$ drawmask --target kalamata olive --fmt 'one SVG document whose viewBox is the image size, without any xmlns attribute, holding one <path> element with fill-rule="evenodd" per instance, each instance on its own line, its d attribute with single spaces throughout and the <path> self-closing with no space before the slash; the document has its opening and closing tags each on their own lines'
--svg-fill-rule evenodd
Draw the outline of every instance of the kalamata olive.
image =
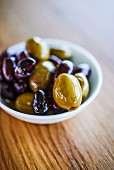
<svg viewBox="0 0 114 170">
<path fill-rule="evenodd" d="M 8 81 L 12 81 L 14 76 L 14 71 L 13 64 L 14 64 L 12 60 L 9 58 L 4 58 L 2 65 L 2 71 L 4 78 Z"/>
<path fill-rule="evenodd" d="M 47 88 L 51 82 L 53 78 L 53 76 L 55 69 L 55 65 L 50 61 L 42 61 L 38 63 L 35 67 L 35 69 L 34 73 L 30 76 L 29 81 L 29 85 L 32 91 L 35 92 L 39 90 L 43 90 L 47 89 Z"/>
<path fill-rule="evenodd" d="M 68 60 L 66 60 L 62 61 L 63 62 L 59 65 L 58 65 L 54 76 L 54 80 L 56 80 L 57 77 L 62 73 L 72 74 L 74 71 L 74 66 L 72 62 Z"/>
<path fill-rule="evenodd" d="M 89 91 L 89 83 L 86 77 L 83 73 L 76 73 L 75 72 L 74 77 L 75 75 L 78 80 L 81 86 L 82 92 L 82 101 L 84 102 L 88 95 Z"/>
<path fill-rule="evenodd" d="M 16 58 L 17 57 L 18 62 L 23 59 L 25 58 L 29 58 L 30 57 L 27 51 L 26 50 L 22 52 L 18 54 L 17 54 Z"/>
<path fill-rule="evenodd" d="M 72 53 L 70 49 L 67 47 L 69 46 L 63 45 L 59 47 L 56 47 L 50 49 L 50 54 L 53 55 L 57 56 L 58 57 L 62 60 L 71 60 Z"/>
<path fill-rule="evenodd" d="M 5 99 L 14 100 L 17 94 L 15 92 L 13 86 L 13 84 L 8 82 L 2 82 L 1 85 L 1 96 Z"/>
<path fill-rule="evenodd" d="M 27 93 L 24 93 L 18 96 L 15 103 L 15 107 L 18 111 L 29 114 L 34 114 L 32 103 L 33 103 L 34 95 L 34 94 L 30 92 L 25 92 Z"/>
<path fill-rule="evenodd" d="M 75 73 L 82 73 L 87 77 L 89 77 L 91 70 L 90 66 L 88 65 L 90 64 L 82 63 L 84 64 L 79 64 L 76 68 Z"/>
<path fill-rule="evenodd" d="M 55 102 L 53 98 L 52 110 L 53 108 L 53 114 L 57 114 L 64 113 L 66 110 L 58 106 L 56 102 Z"/>
<path fill-rule="evenodd" d="M 39 90 L 35 93 L 33 103 L 33 108 L 35 113 L 41 115 L 45 114 L 48 110 L 49 109 L 48 100 L 46 94 L 43 90 Z"/>
<path fill-rule="evenodd" d="M 80 84 L 78 80 L 75 76 L 63 73 L 64 74 L 60 74 L 55 81 L 53 88 L 53 95 L 54 99 L 58 106 L 64 109 L 69 110 L 73 110 L 77 109 L 80 105 L 82 100 L 82 92 Z"/>
<path fill-rule="evenodd" d="M 49 61 L 53 62 L 55 65 L 56 67 L 56 65 L 61 64 L 62 60 L 56 56 L 52 55 L 51 55 L 49 59 Z"/>
<path fill-rule="evenodd" d="M 24 78 L 29 76 L 33 73 L 34 67 L 36 63 L 36 61 L 32 58 L 26 58 L 21 60 L 20 60 L 17 65 L 15 69 L 15 74 L 16 78 Z"/>
<path fill-rule="evenodd" d="M 30 55 L 33 55 L 31 56 L 38 60 L 47 60 L 49 58 L 50 52 L 50 51 L 46 43 L 39 37 L 36 36 L 32 38 L 27 40 L 26 45 L 26 49 Z"/>
<path fill-rule="evenodd" d="M 14 89 L 17 93 L 18 94 L 24 93 L 24 92 L 28 91 L 28 86 L 26 81 L 24 80 L 22 81 L 14 80 L 13 84 L 14 82 Z"/>
</svg>

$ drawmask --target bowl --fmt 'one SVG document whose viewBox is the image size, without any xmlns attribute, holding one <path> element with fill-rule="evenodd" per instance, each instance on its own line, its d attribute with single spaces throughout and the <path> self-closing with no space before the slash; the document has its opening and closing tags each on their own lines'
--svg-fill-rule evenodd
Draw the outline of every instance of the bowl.
<svg viewBox="0 0 114 170">
<path fill-rule="evenodd" d="M 50 124 L 60 122 L 66 120 L 75 116 L 85 109 L 95 98 L 98 94 L 101 88 L 102 82 L 102 71 L 100 66 L 95 57 L 86 50 L 78 45 L 71 42 L 65 41 L 63 40 L 46 38 L 44 39 L 49 46 L 50 47 L 58 47 L 64 45 L 68 46 L 71 50 L 73 55 L 72 60 L 74 64 L 88 63 L 90 65 L 91 69 L 91 73 L 89 79 L 90 84 L 91 88 L 89 95 L 85 102 L 82 104 L 80 106 L 77 110 L 70 111 L 59 114 L 51 115 L 47 116 L 43 116 L 31 115 L 19 112 L 12 109 L 6 106 L 6 105 L 1 98 L 0 107 L 9 114 L 21 120 L 32 123 L 41 124 Z M 25 42 L 20 42 L 8 48 L 9 53 L 13 53 L 20 50 L 25 46 Z"/>
</svg>

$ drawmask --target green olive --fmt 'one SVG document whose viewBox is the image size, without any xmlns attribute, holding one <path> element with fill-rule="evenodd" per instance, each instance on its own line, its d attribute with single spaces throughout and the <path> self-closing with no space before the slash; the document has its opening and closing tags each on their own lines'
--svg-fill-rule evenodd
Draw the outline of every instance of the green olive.
<svg viewBox="0 0 114 170">
<path fill-rule="evenodd" d="M 18 111 L 29 114 L 34 114 L 34 112 L 32 106 L 33 101 L 34 97 L 34 93 L 29 92 L 25 92 L 27 93 L 24 93 L 18 96 L 15 103 L 15 107 Z"/>
<path fill-rule="evenodd" d="M 73 110 L 77 109 L 80 105 L 82 100 L 82 92 L 80 84 L 78 80 L 75 76 L 63 73 L 64 74 L 60 74 L 55 81 L 53 88 L 53 96 L 55 101 L 58 105 L 58 106 L 67 110 Z"/>
<path fill-rule="evenodd" d="M 50 61 L 41 61 L 43 62 L 39 62 L 35 67 L 35 70 L 33 74 L 30 76 L 29 81 L 29 85 L 32 91 L 35 92 L 41 89 L 44 90 L 47 88 L 51 81 L 53 77 L 53 74 L 55 70 L 55 65 Z"/>
<path fill-rule="evenodd" d="M 29 51 L 27 52 L 33 56 L 33 58 L 34 58 L 38 60 L 47 60 L 48 59 L 50 55 L 50 51 L 46 43 L 39 37 L 36 36 L 32 38 L 27 40 L 26 45 L 26 50 Z"/>
<path fill-rule="evenodd" d="M 74 75 L 78 80 L 81 86 L 82 92 L 82 101 L 84 102 L 86 99 L 88 95 L 89 91 L 89 83 L 86 77 L 83 73 L 75 73 Z"/>
<path fill-rule="evenodd" d="M 60 48 L 55 47 L 50 49 L 50 53 L 51 55 L 55 55 L 56 56 L 62 60 L 71 60 L 72 52 L 71 54 L 71 50 L 66 46 L 64 45 L 62 46 L 58 47 Z"/>
</svg>

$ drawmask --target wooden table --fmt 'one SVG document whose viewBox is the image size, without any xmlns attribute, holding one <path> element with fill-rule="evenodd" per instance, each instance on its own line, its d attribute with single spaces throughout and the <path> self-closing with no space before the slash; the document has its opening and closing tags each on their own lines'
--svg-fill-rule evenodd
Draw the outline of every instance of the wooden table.
<svg viewBox="0 0 114 170">
<path fill-rule="evenodd" d="M 15 1 L 13 0 L 0 0 L 0 50 L 2 50 L 8 46 L 15 43 L 26 39 L 31 36 L 36 35 L 43 37 L 49 37 L 65 39 L 76 43 L 82 46 L 91 52 L 97 59 L 102 67 L 104 79 L 102 89 L 96 100 L 79 115 L 71 119 L 58 124 L 46 125 L 36 125 L 23 122 L 12 117 L 0 109 L 0 170 L 42 170 L 48 169 L 53 170 L 75 170 L 73 169 L 80 170 L 114 170 L 114 101 L 114 9 L 114 1 L 110 0 L 106 1 L 102 0 L 101 1 L 95 0 L 91 1 L 75 0 L 68 1 L 68 0 L 24 0 Z"/>
</svg>

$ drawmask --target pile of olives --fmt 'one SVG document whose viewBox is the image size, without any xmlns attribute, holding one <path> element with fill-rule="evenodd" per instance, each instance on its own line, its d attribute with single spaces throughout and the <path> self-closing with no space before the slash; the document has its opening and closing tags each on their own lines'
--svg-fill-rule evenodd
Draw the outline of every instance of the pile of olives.
<svg viewBox="0 0 114 170">
<path fill-rule="evenodd" d="M 0 55 L 0 74 L 1 92 L 1 96 L 5 103 L 11 108 L 20 112 L 28 114 L 44 115 L 59 114 L 64 112 L 67 110 L 74 110 L 78 108 L 81 104 L 81 103 L 85 101 L 89 93 L 89 83 L 88 78 L 90 74 L 90 66 L 85 63 L 75 66 L 72 61 L 72 54 L 69 48 L 65 46 L 61 46 L 60 48 L 49 48 L 45 41 L 38 37 L 34 37 L 29 39 L 25 42 L 25 47 L 19 51 L 12 53 L 9 52 L 8 49 L 4 50 Z"/>
</svg>

